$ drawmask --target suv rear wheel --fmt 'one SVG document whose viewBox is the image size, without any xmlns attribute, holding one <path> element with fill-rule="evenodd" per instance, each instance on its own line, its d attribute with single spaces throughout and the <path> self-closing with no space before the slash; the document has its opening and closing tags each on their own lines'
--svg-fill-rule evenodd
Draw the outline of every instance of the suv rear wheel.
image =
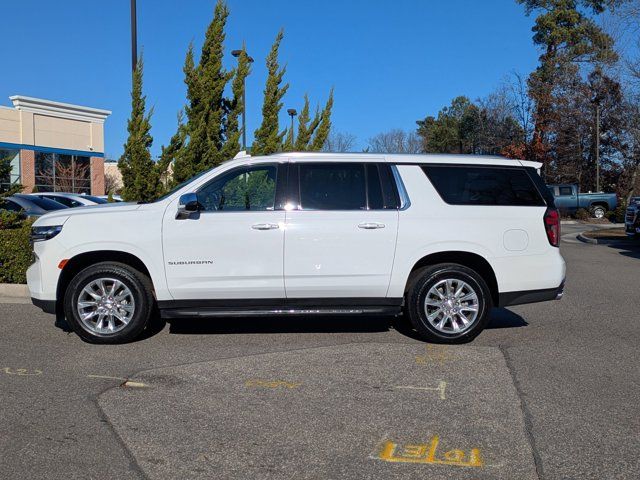
<svg viewBox="0 0 640 480">
<path fill-rule="evenodd" d="M 412 277 L 406 297 L 407 313 L 414 327 L 425 340 L 446 343 L 462 343 L 470 341 L 480 333 L 488 321 L 492 302 L 489 288 L 481 276 L 473 270 L 458 264 L 438 264 L 418 270 Z"/>
<path fill-rule="evenodd" d="M 71 281 L 65 293 L 64 310 L 66 318 L 75 332 L 84 340 L 90 343 L 115 344 L 128 342 L 134 340 L 147 327 L 154 305 L 151 282 L 147 276 L 125 264 L 114 262 L 102 262 L 86 268 L 78 273 Z"/>
</svg>

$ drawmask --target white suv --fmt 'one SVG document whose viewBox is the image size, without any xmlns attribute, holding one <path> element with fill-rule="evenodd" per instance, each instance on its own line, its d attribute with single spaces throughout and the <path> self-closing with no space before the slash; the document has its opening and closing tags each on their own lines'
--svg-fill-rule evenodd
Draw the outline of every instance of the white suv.
<svg viewBox="0 0 640 480">
<path fill-rule="evenodd" d="M 443 342 L 463 342 L 474 338 L 486 325 L 491 307 L 551 300 L 562 296 L 566 267 L 559 251 L 559 219 L 553 200 L 538 173 L 540 164 L 496 157 L 303 153 L 286 153 L 262 157 L 240 156 L 190 180 L 155 202 L 146 204 L 115 204 L 49 213 L 33 224 L 34 262 L 26 272 L 33 303 L 49 313 L 62 313 L 78 335 L 87 342 L 116 343 L 134 340 L 158 312 L 163 318 L 206 317 L 238 317 L 301 314 L 406 314 L 423 338 Z"/>
</svg>

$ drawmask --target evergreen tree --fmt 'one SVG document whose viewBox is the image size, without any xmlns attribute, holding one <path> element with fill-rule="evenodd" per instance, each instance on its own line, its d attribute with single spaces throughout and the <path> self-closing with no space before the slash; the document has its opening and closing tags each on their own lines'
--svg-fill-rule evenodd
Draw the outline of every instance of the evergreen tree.
<svg viewBox="0 0 640 480">
<path fill-rule="evenodd" d="M 189 130 L 194 130 L 198 122 L 200 108 L 200 99 L 197 90 L 197 80 L 194 62 L 193 45 L 190 42 L 187 52 L 183 69 L 185 77 L 184 81 L 187 88 L 187 104 L 185 110 L 189 122 L 182 127 L 183 143 L 175 154 L 175 159 L 173 165 L 173 184 L 179 184 L 194 176 L 197 168 L 193 151 L 186 148 L 185 141 L 189 134 Z M 180 131 L 173 135 L 175 137 L 179 135 Z"/>
<path fill-rule="evenodd" d="M 175 181 L 175 175 L 171 175 L 170 168 L 172 164 L 174 169 L 184 149 L 186 137 L 186 127 L 183 122 L 183 113 L 181 110 L 178 115 L 178 125 L 176 133 L 171 138 L 168 146 L 162 146 L 160 158 L 157 164 L 157 169 L 159 178 L 158 187 L 158 195 L 162 195 L 169 186 L 178 184 Z"/>
<path fill-rule="evenodd" d="M 310 109 L 308 95 L 305 93 L 303 107 L 298 117 L 298 132 L 296 137 L 294 146 L 296 151 L 306 151 L 309 145 L 312 136 L 320 121 L 320 114 L 319 109 L 316 109 L 315 117 L 310 121 Z"/>
<path fill-rule="evenodd" d="M 235 70 L 232 85 L 232 99 L 226 101 L 227 114 L 226 119 L 225 142 L 222 149 L 222 155 L 224 159 L 229 159 L 236 155 L 240 150 L 241 146 L 240 144 L 241 132 L 239 119 L 243 111 L 245 94 L 244 90 L 245 80 L 250 73 L 250 67 L 249 56 L 247 55 L 245 45 L 238 57 L 238 64 Z"/>
<path fill-rule="evenodd" d="M 0 158 L 0 198 L 6 197 L 22 191 L 23 187 L 18 183 L 11 184 L 11 175 L 12 169 L 11 160 L 10 156 L 5 158 Z"/>
<path fill-rule="evenodd" d="M 331 117 L 333 102 L 333 88 L 332 88 L 325 106 L 320 117 L 320 121 L 317 130 L 308 150 L 315 151 L 321 151 L 329 135 L 331 127 Z"/>
<path fill-rule="evenodd" d="M 227 106 L 223 90 L 233 74 L 222 67 L 223 47 L 225 36 L 224 30 L 229 12 L 224 0 L 218 0 L 214 9 L 214 17 L 207 30 L 198 65 L 194 64 L 193 46 L 190 45 L 185 62 L 184 69 L 188 103 L 186 109 L 187 121 L 185 126 L 186 140 L 183 151 L 177 157 L 174 172 L 175 181 L 181 182 L 202 171 L 218 164 L 224 160 L 223 148 L 226 125 L 225 115 Z"/>
<path fill-rule="evenodd" d="M 150 119 L 152 112 L 146 113 L 146 96 L 142 95 L 143 72 L 143 60 L 141 56 L 133 74 L 133 83 L 131 97 L 132 110 L 127 129 L 129 134 L 127 141 L 124 146 L 124 152 L 119 160 L 118 165 L 122 174 L 123 186 L 123 198 L 128 201 L 151 201 L 156 197 L 157 183 L 157 172 L 149 150 L 153 141 L 150 131 Z"/>
<path fill-rule="evenodd" d="M 278 61 L 278 52 L 281 41 L 283 37 L 282 29 L 278 34 L 266 60 L 268 75 L 264 92 L 264 98 L 262 110 L 262 122 L 260 127 L 255 132 L 254 137 L 254 142 L 251 149 L 252 155 L 265 155 L 280 151 L 282 144 L 282 139 L 285 133 L 279 131 L 279 113 L 283 105 L 281 100 L 288 88 L 288 84 L 281 86 L 286 67 L 280 68 Z"/>
<path fill-rule="evenodd" d="M 283 143 L 282 151 L 287 152 L 289 152 L 294 151 L 294 147 L 293 136 L 294 131 L 293 128 L 289 128 L 285 131 L 287 132 Z"/>
</svg>

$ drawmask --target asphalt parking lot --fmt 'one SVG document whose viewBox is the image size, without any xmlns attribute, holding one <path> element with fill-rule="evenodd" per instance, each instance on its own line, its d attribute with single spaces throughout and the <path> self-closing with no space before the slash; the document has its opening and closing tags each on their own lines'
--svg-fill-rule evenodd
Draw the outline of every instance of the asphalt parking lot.
<svg viewBox="0 0 640 480">
<path fill-rule="evenodd" d="M 186 478 L 335 479 L 339 478 L 586 479 L 636 479 L 640 470 L 640 369 L 638 350 L 640 335 L 640 248 L 582 244 L 569 238 L 579 226 L 564 226 L 562 250 L 568 265 L 568 284 L 562 301 L 494 310 L 489 328 L 472 343 L 458 347 L 420 343 L 402 320 L 378 317 L 175 321 L 158 325 L 153 335 L 127 346 L 94 346 L 83 343 L 62 324 L 29 304 L 0 303 L 0 478 L 99 478 Z"/>
</svg>

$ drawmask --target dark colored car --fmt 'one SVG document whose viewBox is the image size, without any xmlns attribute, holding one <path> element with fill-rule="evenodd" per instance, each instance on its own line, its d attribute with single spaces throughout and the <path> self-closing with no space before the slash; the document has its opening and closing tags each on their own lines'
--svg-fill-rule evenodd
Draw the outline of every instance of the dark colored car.
<svg viewBox="0 0 640 480">
<path fill-rule="evenodd" d="M 626 210 L 625 219 L 625 228 L 627 235 L 631 236 L 640 237 L 640 197 L 632 197 Z"/>
<path fill-rule="evenodd" d="M 49 212 L 68 208 L 64 205 L 55 201 L 47 199 L 44 199 L 24 194 L 15 194 L 0 201 L 0 209 L 19 212 L 23 212 L 30 217 L 37 217 Z"/>
</svg>

